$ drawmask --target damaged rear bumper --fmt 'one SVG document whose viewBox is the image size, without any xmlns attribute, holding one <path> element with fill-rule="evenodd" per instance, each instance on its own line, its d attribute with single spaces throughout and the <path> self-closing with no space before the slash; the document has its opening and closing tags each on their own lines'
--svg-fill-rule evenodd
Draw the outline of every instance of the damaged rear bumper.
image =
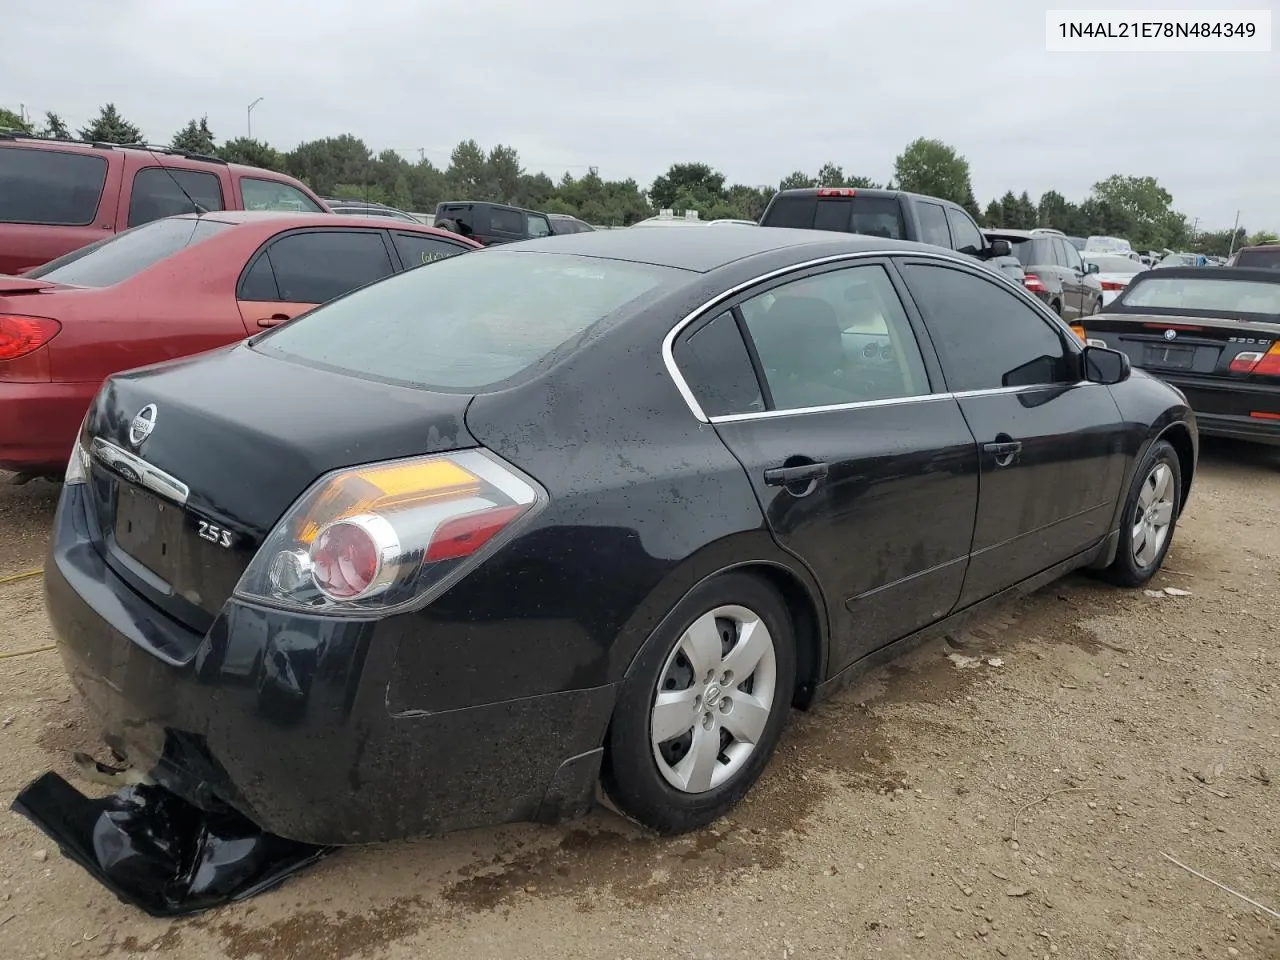
<svg viewBox="0 0 1280 960">
<path fill-rule="evenodd" d="M 230 807 L 272 834 L 317 845 L 361 843 L 517 820 L 556 821 L 590 809 L 615 690 L 611 685 L 489 703 L 477 689 L 473 706 L 396 715 L 387 708 L 398 643 L 429 644 L 411 615 L 359 622 L 305 616 L 228 602 L 206 636 L 197 636 L 144 600 L 112 572 L 89 539 L 81 501 L 83 488 L 64 489 L 46 568 L 47 607 L 63 662 L 109 746 L 171 791 L 206 811 Z"/>
</svg>

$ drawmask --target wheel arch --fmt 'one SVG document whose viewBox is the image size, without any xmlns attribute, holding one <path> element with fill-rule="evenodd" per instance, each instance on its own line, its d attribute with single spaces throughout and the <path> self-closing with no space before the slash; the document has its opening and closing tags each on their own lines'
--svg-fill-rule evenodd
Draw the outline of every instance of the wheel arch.
<svg viewBox="0 0 1280 960">
<path fill-rule="evenodd" d="M 1189 428 L 1185 422 L 1177 421 L 1168 425 L 1153 438 L 1152 444 L 1166 439 L 1174 449 L 1179 461 L 1180 472 L 1179 511 L 1183 510 L 1191 491 L 1196 464 L 1196 448 Z"/>
</svg>

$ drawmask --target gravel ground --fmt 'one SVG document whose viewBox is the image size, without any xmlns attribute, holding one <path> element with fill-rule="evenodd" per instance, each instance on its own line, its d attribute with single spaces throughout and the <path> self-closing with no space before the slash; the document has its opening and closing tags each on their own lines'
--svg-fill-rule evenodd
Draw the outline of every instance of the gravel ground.
<svg viewBox="0 0 1280 960">
<path fill-rule="evenodd" d="M 151 957 L 326 960 L 354 958 L 643 958 L 1234 957 L 1279 959 L 1280 867 L 1280 654 L 1274 641 L 1280 618 L 1280 455 L 1248 446 L 1210 445 L 1166 569 L 1151 586 L 1189 591 L 1185 596 L 1110 589 L 1085 578 L 1070 578 L 1010 607 L 973 631 L 961 666 L 940 645 L 922 649 L 794 721 L 767 776 L 733 817 L 693 837 L 658 841 L 604 812 L 555 828 L 515 826 L 343 851 L 272 892 L 249 902 L 181 922 L 156 922 L 115 900 L 15 814 L 0 814 L 0 958 Z M 0 787 L 7 797 L 47 768 L 70 775 L 69 752 L 96 745 L 54 653 L 42 652 L 0 660 Z M 0 578 L 39 566 L 56 488 L 0 486 Z M 38 577 L 0 585 L 0 654 L 50 644 Z M 1165 854 L 1259 903 L 1261 910 L 1172 864 Z"/>
</svg>

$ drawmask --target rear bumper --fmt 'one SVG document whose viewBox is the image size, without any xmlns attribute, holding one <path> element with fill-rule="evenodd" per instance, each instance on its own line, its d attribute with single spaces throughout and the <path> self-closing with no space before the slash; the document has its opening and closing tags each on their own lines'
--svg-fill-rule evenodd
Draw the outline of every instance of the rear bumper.
<svg viewBox="0 0 1280 960">
<path fill-rule="evenodd" d="M 1280 444 L 1280 406 L 1280 385 L 1261 384 L 1248 381 L 1233 381 L 1195 377 L 1155 375 L 1181 390 L 1195 413 L 1200 434 L 1267 444 Z M 1272 414 L 1272 417 L 1250 416 L 1254 413 Z"/>
<path fill-rule="evenodd" d="M 0 469 L 61 474 L 66 466 L 77 431 L 100 384 L 96 383 L 20 382 L 0 382 Z"/>
<path fill-rule="evenodd" d="M 611 685 L 484 704 L 482 683 L 472 692 L 476 705 L 430 713 L 391 714 L 387 706 L 397 644 L 431 642 L 397 618 L 374 622 L 350 622 L 288 614 L 228 602 L 207 635 L 195 636 L 138 595 L 112 572 L 88 538 L 81 484 L 63 489 L 46 570 L 46 603 L 62 660 L 108 745 L 176 794 L 208 810 L 228 804 L 271 833 L 322 845 L 366 842 L 517 820 L 553 821 L 587 811 L 593 802 L 604 734 L 616 694 Z"/>
</svg>

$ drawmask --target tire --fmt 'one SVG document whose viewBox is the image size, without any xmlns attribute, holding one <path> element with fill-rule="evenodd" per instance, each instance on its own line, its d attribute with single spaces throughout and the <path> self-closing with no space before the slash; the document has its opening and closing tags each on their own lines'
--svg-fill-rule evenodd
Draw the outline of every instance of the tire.
<svg viewBox="0 0 1280 960">
<path fill-rule="evenodd" d="M 765 769 L 784 729 L 795 686 L 796 662 L 794 631 L 787 607 L 775 589 L 761 578 L 745 573 L 727 573 L 702 583 L 686 596 L 642 647 L 627 678 L 623 681 L 608 735 L 601 784 L 622 813 L 660 834 L 678 834 L 705 826 L 735 807 Z M 719 682 L 736 662 L 753 672 L 731 676 L 727 684 L 705 682 L 711 672 Z M 668 702 L 662 717 L 654 717 L 660 692 Z"/>
<path fill-rule="evenodd" d="M 1137 587 L 1147 583 L 1160 568 L 1170 547 L 1181 508 L 1181 468 L 1175 449 L 1166 441 L 1160 440 L 1154 444 L 1143 459 L 1128 493 L 1121 518 L 1120 537 L 1116 558 L 1104 572 L 1104 577 L 1117 586 Z M 1160 521 L 1167 516 L 1167 524 Z M 1141 521 L 1145 515 L 1149 522 Z M 1153 498 L 1144 503 L 1146 497 Z"/>
<path fill-rule="evenodd" d="M 1094 315 L 1098 313 L 1102 310 L 1103 303 L 1100 297 L 1096 301 L 1095 299 L 1091 312 L 1090 310 L 1090 315 Z"/>
</svg>

